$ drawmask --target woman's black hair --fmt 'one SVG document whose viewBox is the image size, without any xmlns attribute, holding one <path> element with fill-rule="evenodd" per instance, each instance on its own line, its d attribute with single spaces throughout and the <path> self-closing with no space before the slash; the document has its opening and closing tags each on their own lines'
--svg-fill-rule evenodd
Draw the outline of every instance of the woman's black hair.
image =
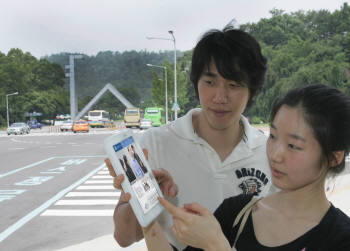
<svg viewBox="0 0 350 251">
<path fill-rule="evenodd" d="M 234 29 L 231 27 L 227 27 L 222 30 L 223 31 L 214 29 L 205 33 L 201 38 L 194 49 L 192 59 L 190 78 L 198 98 L 198 82 L 205 69 L 208 69 L 211 62 L 213 60 L 220 75 L 226 79 L 233 80 L 243 85 L 248 87 L 250 95 L 247 106 L 248 107 L 252 104 L 254 97 L 259 93 L 263 86 L 265 79 L 265 75 L 267 68 L 267 60 L 262 56 L 260 46 L 254 37 L 241 30 Z"/>
<path fill-rule="evenodd" d="M 329 172 L 336 174 L 344 170 L 345 166 L 345 157 L 349 154 L 350 144 L 350 98 L 345 94 L 335 88 L 330 87 L 326 85 L 309 85 L 291 90 L 283 97 L 275 101 L 271 112 L 270 121 L 272 122 L 280 108 L 284 105 L 291 107 L 300 107 L 305 120 L 311 128 L 313 130 L 314 136 L 321 146 L 322 152 L 328 163 L 334 158 L 333 151 L 344 151 L 344 158 L 340 164 L 329 168 Z"/>
</svg>

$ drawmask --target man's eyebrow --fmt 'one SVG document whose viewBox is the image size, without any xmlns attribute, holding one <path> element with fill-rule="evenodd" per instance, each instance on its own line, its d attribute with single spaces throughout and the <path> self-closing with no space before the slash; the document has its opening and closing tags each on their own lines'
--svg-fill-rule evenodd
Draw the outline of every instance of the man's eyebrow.
<svg viewBox="0 0 350 251">
<path fill-rule="evenodd" d="M 209 71 L 205 72 L 204 72 L 201 74 L 209 77 L 217 77 L 217 74 Z"/>
</svg>

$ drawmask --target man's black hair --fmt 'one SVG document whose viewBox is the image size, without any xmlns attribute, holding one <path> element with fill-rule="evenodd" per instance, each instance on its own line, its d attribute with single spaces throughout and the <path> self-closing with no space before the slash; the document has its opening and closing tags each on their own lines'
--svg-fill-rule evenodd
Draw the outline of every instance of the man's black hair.
<svg viewBox="0 0 350 251">
<path fill-rule="evenodd" d="M 250 106 L 253 100 L 262 88 L 265 80 L 265 75 L 267 68 L 267 61 L 262 55 L 260 46 L 256 40 L 250 35 L 242 30 L 234 29 L 231 27 L 227 27 L 222 30 L 213 29 L 205 33 L 201 38 L 194 49 L 192 59 L 190 78 L 198 98 L 198 82 L 204 70 L 208 69 L 211 62 L 213 60 L 220 75 L 226 79 L 233 80 L 240 84 L 248 87 L 250 95 L 247 106 Z"/>
</svg>

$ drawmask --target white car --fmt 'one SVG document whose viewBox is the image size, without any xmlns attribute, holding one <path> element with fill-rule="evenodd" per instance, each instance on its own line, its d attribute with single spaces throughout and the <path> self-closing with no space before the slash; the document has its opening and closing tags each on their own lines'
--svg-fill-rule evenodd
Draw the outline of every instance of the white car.
<svg viewBox="0 0 350 251">
<path fill-rule="evenodd" d="M 17 135 L 19 134 L 23 135 L 24 134 L 29 134 L 30 130 L 30 129 L 26 123 L 22 122 L 16 122 L 18 123 L 14 123 L 9 127 L 7 129 L 7 133 L 8 135 L 13 134 Z"/>
<path fill-rule="evenodd" d="M 142 120 L 141 118 L 140 124 L 140 128 L 141 130 L 146 129 L 148 129 L 152 127 L 152 123 L 153 124 L 151 119 L 147 119 L 143 118 Z"/>
<path fill-rule="evenodd" d="M 72 131 L 73 127 L 73 122 L 69 120 L 66 120 L 65 122 L 64 120 L 60 126 L 60 130 L 63 132 L 64 131 Z"/>
</svg>

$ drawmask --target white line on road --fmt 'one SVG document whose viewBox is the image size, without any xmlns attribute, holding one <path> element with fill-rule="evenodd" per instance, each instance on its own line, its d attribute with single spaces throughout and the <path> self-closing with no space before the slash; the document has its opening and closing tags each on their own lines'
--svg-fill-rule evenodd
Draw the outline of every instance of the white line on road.
<svg viewBox="0 0 350 251">
<path fill-rule="evenodd" d="M 101 171 L 96 174 L 101 175 L 107 175 L 105 174 L 109 175 L 109 171 Z"/>
<path fill-rule="evenodd" d="M 120 196 L 121 192 L 117 191 L 118 192 L 70 192 L 65 196 L 68 197 L 98 197 L 103 196 L 116 197 Z"/>
<path fill-rule="evenodd" d="M 94 186 L 92 185 L 84 186 L 83 185 L 78 187 L 77 186 L 76 190 L 113 190 L 115 189 L 112 185 L 108 186 L 110 185 L 104 185 Z"/>
<path fill-rule="evenodd" d="M 113 184 L 113 180 L 111 179 L 107 180 L 89 180 L 84 183 L 85 184 Z"/>
<path fill-rule="evenodd" d="M 111 179 L 113 178 L 109 175 L 96 175 L 91 178 L 95 179 Z"/>
<path fill-rule="evenodd" d="M 56 157 L 50 157 L 50 158 L 37 162 L 21 168 L 17 169 L 14 170 L 3 174 L 0 174 L 0 178 L 2 178 L 9 175 L 16 173 L 25 169 L 30 168 L 43 163 L 51 160 L 55 158 Z"/>
<path fill-rule="evenodd" d="M 102 200 L 59 200 L 59 201 L 54 204 L 56 205 L 115 205 L 117 204 L 117 200 L 104 200 L 100 199 Z"/>
<path fill-rule="evenodd" d="M 8 150 L 21 150 L 26 148 L 8 148 Z"/>
<path fill-rule="evenodd" d="M 0 234 L 0 242 L 1 242 L 28 222 L 35 217 L 52 205 L 53 203 L 61 198 L 68 192 L 72 190 L 76 187 L 83 183 L 93 175 L 99 171 L 104 167 L 105 167 L 105 163 L 101 165 L 94 170 L 92 171 L 84 177 L 70 186 L 56 194 L 56 195 L 28 214 L 6 229 L 2 232 Z M 44 160 L 46 161 L 51 159 L 53 158 L 48 158 L 50 159 Z"/>
<path fill-rule="evenodd" d="M 63 159 L 70 158 L 94 158 L 99 157 L 104 158 L 108 156 L 104 155 L 98 155 L 86 156 L 72 155 L 70 156 L 66 155 L 64 156 L 58 156 L 55 158 L 65 158 Z M 106 169 L 104 168 L 102 169 L 100 170 L 102 170 Z"/>
<path fill-rule="evenodd" d="M 112 209 L 108 210 L 47 210 L 40 216 L 113 216 L 114 210 L 115 209 Z"/>
</svg>

